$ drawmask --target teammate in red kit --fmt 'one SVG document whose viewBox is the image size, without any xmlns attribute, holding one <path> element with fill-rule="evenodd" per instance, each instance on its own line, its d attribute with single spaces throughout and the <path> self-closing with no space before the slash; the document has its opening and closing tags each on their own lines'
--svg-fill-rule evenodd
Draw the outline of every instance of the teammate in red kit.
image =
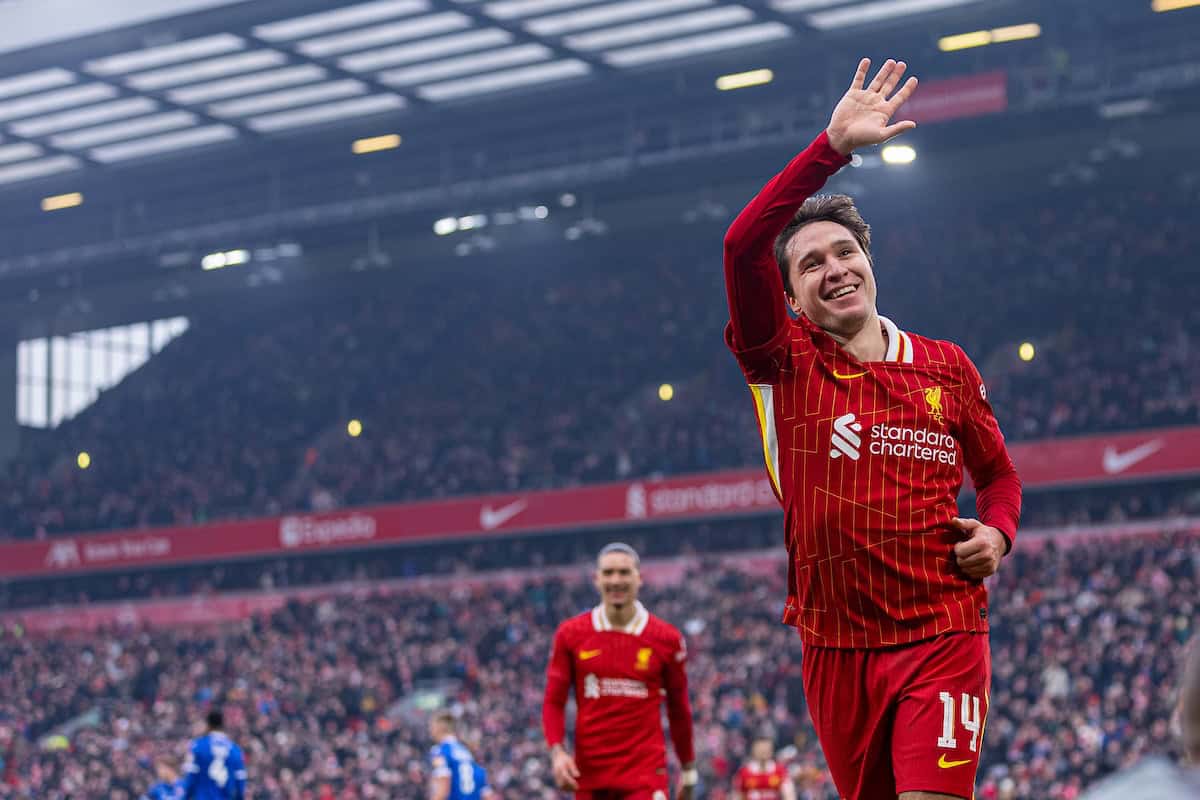
<svg viewBox="0 0 1200 800">
<path fill-rule="evenodd" d="M 667 800 L 668 785 L 667 762 L 660 710 L 665 694 L 671 737 L 683 769 L 677 799 L 690 800 L 698 778 L 694 763 L 693 731 L 685 668 L 687 652 L 684 639 L 676 628 L 649 613 L 636 598 L 642 584 L 637 553 L 630 546 L 615 542 L 600 550 L 594 582 L 603 600 L 598 607 L 563 622 L 556 631 L 548 669 L 542 723 L 552 759 L 553 776 L 560 789 L 574 791 L 577 800 Z M 574 688 L 577 709 L 574 758 L 565 747 L 565 706 L 570 688 Z"/>
<path fill-rule="evenodd" d="M 752 744 L 750 761 L 743 765 L 735 775 L 733 800 L 796 800 L 796 792 L 785 765 L 774 760 L 774 744 L 771 738 L 764 736 L 755 739 Z"/>
<path fill-rule="evenodd" d="M 906 66 L 889 59 L 867 84 L 870 62 L 864 58 L 824 132 L 769 183 L 735 220 L 725 238 L 724 263 L 731 318 L 725 336 L 752 388 L 770 480 L 784 508 L 790 585 L 783 619 L 798 628 L 803 642 L 802 671 L 811 715 L 839 794 L 847 800 L 925 800 L 971 797 L 988 709 L 990 673 L 986 579 L 1013 545 L 1020 514 L 1020 485 L 976 368 L 959 346 L 910 333 L 878 314 L 869 229 L 848 196 L 813 196 L 858 148 L 876 145 L 915 127 L 915 122 L 890 120 L 917 87 L 914 77 L 900 85 Z M 965 467 L 976 485 L 979 520 L 959 518 L 956 500 Z"/>
</svg>

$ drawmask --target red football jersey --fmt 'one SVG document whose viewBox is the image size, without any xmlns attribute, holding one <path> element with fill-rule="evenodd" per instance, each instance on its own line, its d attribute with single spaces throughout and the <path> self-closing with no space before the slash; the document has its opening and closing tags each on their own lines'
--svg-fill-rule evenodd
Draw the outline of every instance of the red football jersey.
<svg viewBox="0 0 1200 800">
<path fill-rule="evenodd" d="M 756 762 L 749 762 L 741 767 L 735 776 L 734 787 L 742 796 L 744 800 L 781 800 L 782 796 L 781 786 L 788 780 L 786 767 L 772 759 L 764 764 Z"/>
<path fill-rule="evenodd" d="M 880 318 L 889 345 L 883 361 L 863 363 L 850 356 L 832 337 L 805 318 L 790 319 L 771 245 L 801 203 L 845 162 L 822 134 L 747 206 L 726 235 L 725 264 L 732 319 L 725 336 L 751 386 L 769 475 L 784 508 L 789 564 L 789 593 L 783 619 L 798 628 L 805 644 L 836 647 L 881 647 L 913 642 L 950 631 L 987 631 L 986 587 L 957 570 L 952 547 L 964 537 L 951 524 L 965 466 L 976 485 L 980 520 L 1015 538 L 1020 508 L 1020 485 L 976 368 L 959 346 L 902 331 L 888 319 Z"/>
<path fill-rule="evenodd" d="M 574 688 L 577 709 L 574 757 L 581 774 L 578 787 L 584 791 L 653 789 L 667 786 L 667 764 L 661 714 L 665 695 L 672 739 L 681 764 L 694 761 L 691 713 L 685 668 L 687 653 L 684 639 L 675 627 L 652 615 L 638 602 L 635 616 L 624 629 L 614 629 L 601 606 L 563 622 L 556 631 L 548 670 L 542 717 L 548 746 L 564 742 L 564 709 L 569 689 Z"/>
</svg>

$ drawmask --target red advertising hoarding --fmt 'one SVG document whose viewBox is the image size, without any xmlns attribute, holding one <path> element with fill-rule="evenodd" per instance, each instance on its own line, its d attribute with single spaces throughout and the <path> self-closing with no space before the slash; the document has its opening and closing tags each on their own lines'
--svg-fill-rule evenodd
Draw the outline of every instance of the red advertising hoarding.
<svg viewBox="0 0 1200 800">
<path fill-rule="evenodd" d="M 147 567 L 251 557 L 275 556 L 467 536 L 471 537 L 768 513 L 779 510 L 763 469 L 744 469 L 657 480 L 634 481 L 560 490 L 540 491 L 360 508 L 317 514 L 299 514 L 181 528 L 164 528 L 51 538 L 45 541 L 0 545 L 0 577 L 11 578 Z M 1013 444 L 1010 449 L 1026 489 L 1200 474 L 1200 426 L 1111 434 Z"/>
<path fill-rule="evenodd" d="M 919 89 L 897 114 L 897 119 L 911 119 L 919 123 L 928 123 L 1002 112 L 1008 108 L 1007 75 L 1002 70 L 980 74 L 942 80 L 922 81 Z"/>
<path fill-rule="evenodd" d="M 25 631 L 44 634 L 103 629 L 137 629 L 145 627 L 209 626 L 275 612 L 292 600 L 313 601 L 330 597 L 366 597 L 409 593 L 428 594 L 433 591 L 491 591 L 501 586 L 513 591 L 534 578 L 583 576 L 587 568 L 578 565 L 505 570 L 464 575 L 423 576 L 377 582 L 322 585 L 247 594 L 185 597 L 71 607 L 43 608 L 0 613 L 0 628 L 19 624 Z M 1085 539 L 1157 536 L 1165 533 L 1200 537 L 1200 519 L 1180 519 L 1037 531 L 1023 531 L 1020 552 L 1036 552 L 1051 540 L 1061 547 Z M 769 550 L 729 553 L 716 556 L 718 562 L 751 574 L 765 577 L 783 575 L 786 556 L 783 546 Z M 675 586 L 686 580 L 693 563 L 686 556 L 645 561 L 641 569 L 648 582 L 658 587 Z"/>
</svg>

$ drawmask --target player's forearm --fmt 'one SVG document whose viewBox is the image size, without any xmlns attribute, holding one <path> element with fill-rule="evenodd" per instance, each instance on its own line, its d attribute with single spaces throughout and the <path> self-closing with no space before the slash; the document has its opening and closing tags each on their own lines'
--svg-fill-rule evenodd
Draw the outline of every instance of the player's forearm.
<svg viewBox="0 0 1200 800">
<path fill-rule="evenodd" d="M 448 800 L 450 792 L 450 778 L 445 776 L 440 776 L 434 778 L 430 786 L 430 792 L 429 796 L 430 800 Z"/>
<path fill-rule="evenodd" d="M 565 731 L 566 717 L 565 710 L 567 693 L 564 686 L 561 690 L 551 682 L 548 682 L 542 709 L 542 719 L 544 736 L 547 746 L 552 749 L 556 746 L 561 746 L 565 739 Z"/>
<path fill-rule="evenodd" d="M 977 492 L 976 502 L 979 520 L 984 524 L 999 529 L 1007 541 L 1006 555 L 1015 544 L 1021 510 L 1022 490 L 1020 478 L 1010 461 L 1006 468 L 1002 467 L 997 471 L 978 481 L 976 486 Z"/>
<path fill-rule="evenodd" d="M 787 321 L 784 292 L 773 251 L 775 239 L 793 217 L 798 207 L 848 161 L 829 145 L 827 135 L 823 132 L 781 172 L 773 178 L 741 212 L 727 231 L 724 244 L 724 261 L 726 284 L 734 335 L 738 348 L 745 349 L 767 344 Z"/>
<path fill-rule="evenodd" d="M 668 703 L 668 716 L 671 739 L 677 756 L 681 764 L 685 769 L 695 764 L 694 734 L 692 716 L 690 705 L 684 697 L 682 702 Z"/>
</svg>

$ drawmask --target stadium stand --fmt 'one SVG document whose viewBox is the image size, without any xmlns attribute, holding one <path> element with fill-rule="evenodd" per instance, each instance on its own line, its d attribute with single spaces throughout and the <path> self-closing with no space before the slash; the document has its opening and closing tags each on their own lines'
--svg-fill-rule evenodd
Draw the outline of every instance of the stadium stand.
<svg viewBox="0 0 1200 800">
<path fill-rule="evenodd" d="M 248 317 L 231 310 L 195 318 L 189 331 L 74 420 L 32 441 L 3 477 L 0 531 L 18 539 L 85 530 L 140 527 L 451 495 L 558 486 L 758 464 L 760 450 L 748 394 L 719 340 L 727 311 L 720 297 L 719 232 L 683 225 L 657 238 L 609 239 L 602 248 L 532 271 L 520 255 L 497 256 L 485 275 L 464 269 L 390 286 L 361 283 L 319 303 L 298 301 Z M 1200 352 L 1191 337 L 1200 324 L 1185 262 L 1170 255 L 1200 248 L 1200 232 L 1185 219 L 1197 185 L 1180 177 L 1164 186 L 1156 175 L 1094 187 L 1084 201 L 1050 190 L 1018 209 L 1006 194 L 971 207 L 946 196 L 917 211 L 892 206 L 885 197 L 869 197 L 863 205 L 876 228 L 875 256 L 887 314 L 916 331 L 960 341 L 981 365 L 997 414 L 1010 440 L 1200 422 Z M 1023 338 L 1036 342 L 1037 356 L 1026 364 L 1015 356 Z M 95 466 L 86 472 L 73 468 L 74 453 L 88 449 Z M 346 419 L 363 418 L 364 436 L 346 437 Z M 675 400 L 662 403 L 656 392 L 663 381 L 675 385 Z M 627 263 L 610 263 L 613 252 L 640 253 Z M 988 313 L 948 314 L 946 308 L 986 308 Z M 450 308 L 437 301 L 449 293 L 456 299 Z"/>
</svg>

